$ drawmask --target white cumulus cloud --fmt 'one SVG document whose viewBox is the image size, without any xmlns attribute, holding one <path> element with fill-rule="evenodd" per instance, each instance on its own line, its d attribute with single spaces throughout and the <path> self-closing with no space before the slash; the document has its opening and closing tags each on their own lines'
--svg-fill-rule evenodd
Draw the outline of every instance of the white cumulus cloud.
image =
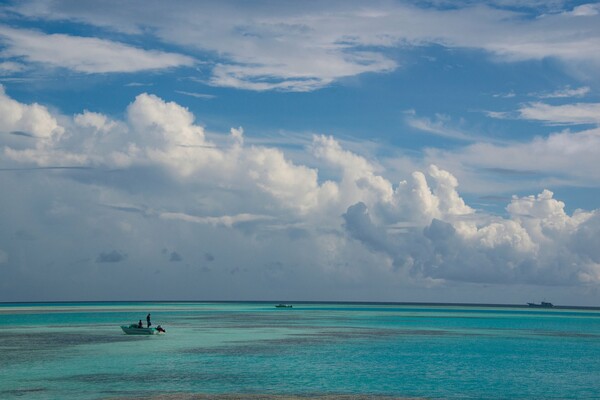
<svg viewBox="0 0 600 400">
<path fill-rule="evenodd" d="M 16 166 L 31 162 L 40 167 L 73 163 L 90 168 L 88 175 L 56 175 L 78 189 L 73 197 L 97 197 L 103 212 L 99 217 L 95 209 L 84 210 L 55 201 L 41 221 L 69 220 L 94 226 L 93 233 L 106 227 L 110 239 L 88 257 L 98 263 L 135 262 L 136 252 L 120 242 L 143 248 L 172 248 L 175 240 L 179 249 L 197 244 L 186 232 L 202 230 L 205 241 L 218 234 L 226 242 L 234 240 L 244 256 L 264 250 L 264 254 L 293 253 L 285 259 L 297 268 L 317 265 L 322 276 L 339 273 L 339 279 L 364 279 L 372 272 L 419 285 L 443 285 L 447 282 L 511 283 L 546 285 L 594 286 L 600 283 L 597 237 L 600 227 L 598 210 L 567 213 L 564 205 L 549 189 L 532 196 L 512 197 L 504 217 L 485 214 L 470 206 L 459 193 L 459 180 L 451 171 L 434 164 L 398 182 L 391 181 L 378 161 L 347 150 L 332 136 L 315 135 L 303 163 L 292 162 L 280 148 L 246 145 L 242 128 L 232 129 L 220 146 L 209 141 L 193 113 L 180 105 L 146 93 L 138 95 L 127 108 L 125 121 L 114 120 L 105 115 L 88 110 L 70 117 L 62 116 L 61 135 L 56 118 L 43 106 L 21 104 L 3 94 L 0 104 L 21 111 L 21 117 L 4 129 L 14 129 L 44 120 L 35 133 L 51 138 L 42 145 L 31 137 L 17 136 L 20 148 L 4 142 L 4 155 Z M 488 161 L 493 151 L 500 151 L 497 157 L 514 160 L 514 151 L 531 153 L 531 149 L 487 147 L 469 150 Z M 538 142 L 535 147 L 560 152 L 570 151 L 564 142 L 574 138 L 549 138 L 542 147 Z M 580 159 L 598 139 L 597 131 L 586 133 L 591 141 L 574 149 Z M 26 191 L 22 201 L 36 197 Z M 194 257 L 186 251 L 186 263 Z M 274 240 L 282 249 L 271 248 Z M 56 192 L 52 198 L 62 199 Z"/>
<path fill-rule="evenodd" d="M 55 117 L 51 115 L 47 108 L 36 103 L 28 105 L 20 103 L 6 95 L 4 87 L 0 84 L 0 130 L 5 132 L 16 131 L 21 131 L 43 139 L 57 140 L 64 132 L 64 128 L 60 126 Z"/>
</svg>

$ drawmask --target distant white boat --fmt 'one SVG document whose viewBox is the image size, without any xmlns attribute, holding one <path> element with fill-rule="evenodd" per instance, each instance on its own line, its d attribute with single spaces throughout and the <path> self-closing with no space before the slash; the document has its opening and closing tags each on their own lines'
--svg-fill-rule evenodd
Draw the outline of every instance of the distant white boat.
<svg viewBox="0 0 600 400">
<path fill-rule="evenodd" d="M 527 303 L 529 307 L 540 308 L 552 308 L 555 306 L 551 303 L 542 301 L 542 302 L 538 304 L 536 303 Z"/>
<path fill-rule="evenodd" d="M 149 328 L 139 327 L 138 324 L 132 324 L 130 325 L 122 325 L 121 328 L 126 334 L 131 335 L 153 335 L 165 333 L 165 330 L 159 327 L 154 329 L 153 327 Z"/>
</svg>

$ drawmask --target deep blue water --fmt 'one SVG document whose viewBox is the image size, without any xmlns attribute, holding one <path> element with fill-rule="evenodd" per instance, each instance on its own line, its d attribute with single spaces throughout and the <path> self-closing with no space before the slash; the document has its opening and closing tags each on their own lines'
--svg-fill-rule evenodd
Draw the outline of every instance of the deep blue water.
<svg viewBox="0 0 600 400">
<path fill-rule="evenodd" d="M 333 304 L 294 304 L 293 309 L 278 309 L 267 303 L 58 303 L 54 304 L 0 304 L 0 398 L 54 399 L 75 398 L 89 399 L 165 395 L 186 397 L 191 394 L 301 396 L 372 395 L 445 399 L 575 399 L 600 398 L 600 311 L 590 310 L 538 309 L 493 307 Z M 163 325 L 168 331 L 163 336 L 143 337 L 124 335 L 118 326 L 145 319 L 147 312 L 152 312 L 153 323 Z"/>
</svg>

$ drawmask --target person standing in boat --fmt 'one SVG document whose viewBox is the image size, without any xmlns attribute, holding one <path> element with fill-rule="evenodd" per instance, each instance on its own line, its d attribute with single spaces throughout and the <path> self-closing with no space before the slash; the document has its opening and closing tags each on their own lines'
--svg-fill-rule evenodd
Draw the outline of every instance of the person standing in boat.
<svg viewBox="0 0 600 400">
<path fill-rule="evenodd" d="M 148 329 L 151 325 L 151 314 L 149 313 L 146 318 L 147 324 Z"/>
<path fill-rule="evenodd" d="M 143 324 L 141 319 L 140 319 L 138 324 L 138 328 L 143 328 Z"/>
</svg>

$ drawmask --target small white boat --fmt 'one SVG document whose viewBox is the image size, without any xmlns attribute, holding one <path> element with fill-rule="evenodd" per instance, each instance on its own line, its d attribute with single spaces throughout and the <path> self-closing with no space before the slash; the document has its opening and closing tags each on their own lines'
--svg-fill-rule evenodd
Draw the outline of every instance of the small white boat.
<svg viewBox="0 0 600 400">
<path fill-rule="evenodd" d="M 542 302 L 538 304 L 536 303 L 527 303 L 529 307 L 538 308 L 553 308 L 554 306 L 552 303 L 543 301 Z"/>
<path fill-rule="evenodd" d="M 124 332 L 125 333 L 129 335 L 152 335 L 161 334 L 165 332 L 163 329 L 160 330 L 156 328 L 151 327 L 149 328 L 139 327 L 138 324 L 133 324 L 129 325 L 122 325 L 121 328 Z"/>
</svg>

